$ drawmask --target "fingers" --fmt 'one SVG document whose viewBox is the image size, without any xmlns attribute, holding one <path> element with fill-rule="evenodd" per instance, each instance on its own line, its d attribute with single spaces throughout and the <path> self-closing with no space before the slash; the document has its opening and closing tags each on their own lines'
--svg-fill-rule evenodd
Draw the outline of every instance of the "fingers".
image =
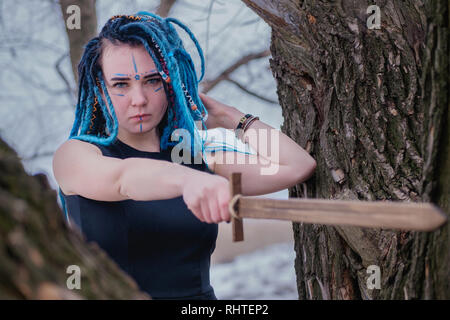
<svg viewBox="0 0 450 320">
<path fill-rule="evenodd" d="M 202 214 L 204 218 L 204 222 L 210 223 L 214 223 L 213 222 L 211 218 L 211 215 L 208 203 L 207 202 L 209 201 L 202 200 L 204 201 L 200 201 L 200 203 Z"/>
<path fill-rule="evenodd" d="M 202 210 L 200 205 L 196 205 L 198 206 L 188 206 L 189 210 L 193 211 L 192 212 L 200 221 L 205 222 L 206 222 L 205 218 L 204 218 Z"/>
<path fill-rule="evenodd" d="M 203 93 L 199 93 L 199 96 L 202 102 L 205 106 L 206 107 L 208 107 L 207 104 L 208 97 L 204 94 Z"/>
<path fill-rule="evenodd" d="M 207 223 L 219 223 L 223 221 L 230 221 L 230 214 L 228 210 L 228 205 L 231 197 L 229 187 L 228 180 L 218 176 L 206 174 L 194 185 L 186 185 L 183 191 L 183 199 L 194 215 L 201 221 Z"/>
<path fill-rule="evenodd" d="M 220 218 L 217 213 L 213 215 L 213 212 L 218 212 L 218 206 L 213 202 L 216 201 L 213 196 L 212 198 L 200 199 L 192 202 L 188 201 L 187 203 L 189 203 L 188 208 L 200 221 L 207 223 L 216 223 L 220 222 Z"/>
<path fill-rule="evenodd" d="M 217 224 L 218 223 L 221 221 L 221 217 L 218 204 L 217 197 L 211 197 L 208 202 L 211 216 L 212 221 Z"/>
<path fill-rule="evenodd" d="M 203 220 L 201 221 L 208 223 L 214 223 L 218 224 L 222 221 L 226 221 L 229 220 L 228 206 L 228 202 L 223 202 L 219 207 L 219 202 L 217 197 L 211 197 L 200 202 L 200 204 Z"/>
<path fill-rule="evenodd" d="M 209 197 L 209 198 L 202 201 L 201 203 L 203 215 L 205 217 L 205 221 L 208 223 L 218 223 L 222 221 L 221 216 L 219 210 L 219 208 L 216 197 Z"/>
<path fill-rule="evenodd" d="M 219 206 L 219 210 L 222 222 L 223 221 L 227 221 L 228 223 L 231 219 L 228 206 L 231 196 L 228 190 L 223 191 L 225 192 L 220 192 L 219 195 L 218 202 Z"/>
<path fill-rule="evenodd" d="M 209 109 L 211 106 L 211 104 L 215 104 L 219 103 L 219 102 L 211 97 L 206 95 L 207 94 L 199 93 L 199 96 L 201 99 L 206 108 Z"/>
</svg>

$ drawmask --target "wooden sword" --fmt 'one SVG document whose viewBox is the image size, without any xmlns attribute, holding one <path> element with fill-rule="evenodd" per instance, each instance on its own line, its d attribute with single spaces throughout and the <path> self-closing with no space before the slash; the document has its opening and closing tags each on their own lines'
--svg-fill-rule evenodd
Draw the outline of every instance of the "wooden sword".
<svg viewBox="0 0 450 320">
<path fill-rule="evenodd" d="M 230 181 L 230 188 L 232 199 L 229 204 L 229 209 L 232 219 L 233 241 L 243 241 L 243 218 L 273 219 L 316 224 L 341 225 L 347 225 L 363 227 L 421 231 L 433 231 L 447 222 L 447 215 L 439 208 L 431 203 L 380 201 L 374 201 L 370 202 L 364 201 L 313 199 L 292 198 L 288 199 L 273 199 L 245 196 L 241 196 L 241 173 L 232 173 Z"/>
</svg>

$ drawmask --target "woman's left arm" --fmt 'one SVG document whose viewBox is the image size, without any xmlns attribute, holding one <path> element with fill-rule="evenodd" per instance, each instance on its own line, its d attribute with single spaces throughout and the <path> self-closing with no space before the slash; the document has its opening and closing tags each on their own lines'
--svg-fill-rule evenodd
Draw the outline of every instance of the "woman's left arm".
<svg viewBox="0 0 450 320">
<path fill-rule="evenodd" d="M 255 119 L 241 137 L 244 142 L 249 144 L 257 155 L 246 155 L 241 153 L 226 151 L 215 152 L 207 157 L 209 165 L 212 161 L 211 169 L 217 174 L 227 178 L 234 172 L 242 172 L 242 195 L 260 195 L 279 191 L 307 180 L 314 172 L 317 162 L 301 147 L 286 135 L 261 121 Z M 208 129 L 215 127 L 221 127 L 234 130 L 244 114 L 235 108 L 224 104 L 201 93 L 200 96 L 209 114 L 206 124 Z"/>
</svg>

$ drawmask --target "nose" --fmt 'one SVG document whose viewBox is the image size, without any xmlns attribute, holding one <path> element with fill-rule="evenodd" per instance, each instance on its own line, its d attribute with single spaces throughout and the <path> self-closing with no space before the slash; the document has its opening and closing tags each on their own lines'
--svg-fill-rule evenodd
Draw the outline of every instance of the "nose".
<svg viewBox="0 0 450 320">
<path fill-rule="evenodd" d="M 142 85 L 138 85 L 132 90 L 131 97 L 131 105 L 136 107 L 145 106 L 147 103 L 148 102 L 143 89 L 141 86 Z"/>
</svg>

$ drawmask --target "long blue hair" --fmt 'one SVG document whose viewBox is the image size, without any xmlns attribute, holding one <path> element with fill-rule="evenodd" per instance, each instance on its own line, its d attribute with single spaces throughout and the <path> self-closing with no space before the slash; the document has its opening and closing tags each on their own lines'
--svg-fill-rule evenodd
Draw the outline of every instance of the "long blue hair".
<svg viewBox="0 0 450 320">
<path fill-rule="evenodd" d="M 207 111 L 198 95 L 198 84 L 204 76 L 204 57 L 200 46 L 195 37 L 187 27 L 174 18 L 163 18 L 148 12 L 140 12 L 132 16 L 115 16 L 109 19 L 98 36 L 90 40 L 85 47 L 85 50 L 78 66 L 79 81 L 78 100 L 74 122 L 69 139 L 76 139 L 108 146 L 116 140 L 118 129 L 118 122 L 108 93 L 106 89 L 99 61 L 107 40 L 114 44 L 143 45 L 152 58 L 158 70 L 167 81 L 163 81 L 169 105 L 166 115 L 158 127 L 161 137 L 160 146 L 162 150 L 166 150 L 168 146 L 178 144 L 170 140 L 171 133 L 177 128 L 183 128 L 189 131 L 195 142 L 201 142 L 199 134 L 195 125 L 195 121 L 202 120 L 207 117 Z M 172 23 L 177 24 L 187 32 L 196 45 L 201 61 L 201 78 L 197 79 L 193 61 L 184 48 L 181 40 Z M 103 101 L 100 91 L 103 91 L 107 101 Z M 192 142 L 192 154 L 196 154 L 194 147 Z M 110 113 L 107 108 L 106 103 L 108 102 Z M 192 109 L 192 102 L 196 105 Z"/>
</svg>

